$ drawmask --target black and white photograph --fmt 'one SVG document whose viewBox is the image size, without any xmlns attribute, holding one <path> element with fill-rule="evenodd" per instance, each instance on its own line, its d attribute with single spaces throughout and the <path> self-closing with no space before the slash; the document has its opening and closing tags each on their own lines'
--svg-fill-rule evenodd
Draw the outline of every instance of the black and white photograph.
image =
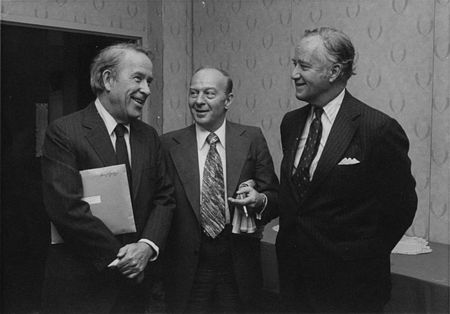
<svg viewBox="0 0 450 314">
<path fill-rule="evenodd" d="M 290 313 L 342 313 L 439 314 L 450 313 L 450 0 L 0 0 L 1 113 L 0 224 L 0 314 L 55 314 Z"/>
</svg>

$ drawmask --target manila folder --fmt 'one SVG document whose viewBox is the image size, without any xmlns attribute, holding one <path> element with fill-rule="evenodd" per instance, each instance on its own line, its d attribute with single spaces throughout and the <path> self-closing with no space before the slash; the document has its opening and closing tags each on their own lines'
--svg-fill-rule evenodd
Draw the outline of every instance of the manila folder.
<svg viewBox="0 0 450 314">
<path fill-rule="evenodd" d="M 110 229 L 113 234 L 120 234 L 136 232 L 136 228 L 133 213 L 127 175 L 125 164 L 111 166 L 80 171 L 83 188 L 83 200 L 89 204 L 92 214 L 103 221 L 104 224 Z M 52 243 L 59 243 L 63 242 L 52 223 Z"/>
<path fill-rule="evenodd" d="M 135 223 L 133 213 L 126 169 L 125 164 L 106 167 L 91 169 L 80 171 L 83 187 L 83 200 L 90 204 L 92 214 L 102 220 L 107 227 L 111 230 L 113 234 L 119 234 L 136 232 Z"/>
</svg>

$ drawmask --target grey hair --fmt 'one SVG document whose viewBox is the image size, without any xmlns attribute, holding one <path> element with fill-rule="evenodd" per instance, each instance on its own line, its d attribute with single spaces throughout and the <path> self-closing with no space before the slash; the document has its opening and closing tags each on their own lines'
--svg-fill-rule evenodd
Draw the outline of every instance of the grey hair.
<svg viewBox="0 0 450 314">
<path fill-rule="evenodd" d="M 97 95 L 103 92 L 105 88 L 103 81 L 102 75 L 105 70 L 110 70 L 113 77 L 115 77 L 117 68 L 122 59 L 127 51 L 132 51 L 145 54 L 150 58 L 149 53 L 139 45 L 134 43 L 123 42 L 111 45 L 101 50 L 98 54 L 94 59 L 90 67 L 90 85 L 92 90 L 95 95 Z"/>
<path fill-rule="evenodd" d="M 305 30 L 304 38 L 315 36 L 319 36 L 321 39 L 327 55 L 326 57 L 332 62 L 342 65 L 343 72 L 342 70 L 341 76 L 347 81 L 352 75 L 355 75 L 355 49 L 349 37 L 341 31 L 330 27 L 322 27 L 311 30 Z"/>
</svg>

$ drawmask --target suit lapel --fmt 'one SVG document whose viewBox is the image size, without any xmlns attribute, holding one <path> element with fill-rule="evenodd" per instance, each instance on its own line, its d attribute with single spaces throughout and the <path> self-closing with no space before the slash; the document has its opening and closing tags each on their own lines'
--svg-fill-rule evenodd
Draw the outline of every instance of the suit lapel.
<svg viewBox="0 0 450 314">
<path fill-rule="evenodd" d="M 340 109 L 334 122 L 323 151 L 315 171 L 311 185 L 305 199 L 321 184 L 328 174 L 339 162 L 351 142 L 358 127 L 358 118 L 360 114 L 358 107 L 354 105 L 353 98 L 347 91 Z"/>
<path fill-rule="evenodd" d="M 115 164 L 116 162 L 115 152 L 110 139 L 108 132 L 104 123 L 96 109 L 94 103 L 91 103 L 86 109 L 83 122 L 83 127 L 87 130 L 85 135 L 86 139 L 90 144 L 92 148 L 96 153 L 105 166 L 110 166 Z"/>
<path fill-rule="evenodd" d="M 198 150 L 195 129 L 195 125 L 191 125 L 190 127 L 186 128 L 184 132 L 180 133 L 174 139 L 178 144 L 171 147 L 170 154 L 185 191 L 186 195 L 197 218 L 200 222 L 200 177 L 198 167 Z"/>
<path fill-rule="evenodd" d="M 130 134 L 131 160 L 132 177 L 133 201 L 137 194 L 141 180 L 141 175 L 143 172 L 143 168 L 144 162 L 143 156 L 145 156 L 145 150 L 150 148 L 145 144 L 145 139 L 142 130 L 141 126 L 137 123 L 130 123 Z"/>
<path fill-rule="evenodd" d="M 298 203 L 301 201 L 298 194 L 297 189 L 295 185 L 292 181 L 292 175 L 294 167 L 295 158 L 300 140 L 311 107 L 312 106 L 308 105 L 301 108 L 298 113 L 298 116 L 294 118 L 295 125 L 292 126 L 294 132 L 289 132 L 296 135 L 289 139 L 288 148 L 292 148 L 288 157 L 288 161 L 289 171 L 287 176 L 288 178 L 289 185 L 291 189 L 292 194 L 295 198 Z"/>
<path fill-rule="evenodd" d="M 226 121 L 226 159 L 227 187 L 227 196 L 232 197 L 238 186 L 242 182 L 238 182 L 241 174 L 242 168 L 246 160 L 250 144 L 250 140 L 244 135 L 246 131 L 242 128 L 232 122 Z"/>
</svg>

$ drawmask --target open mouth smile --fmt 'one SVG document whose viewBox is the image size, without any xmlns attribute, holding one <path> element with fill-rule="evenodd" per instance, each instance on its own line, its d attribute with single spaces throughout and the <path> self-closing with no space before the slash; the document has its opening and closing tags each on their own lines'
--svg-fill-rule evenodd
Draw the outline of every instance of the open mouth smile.
<svg viewBox="0 0 450 314">
<path fill-rule="evenodd" d="M 210 111 L 207 109 L 202 109 L 204 110 L 194 108 L 195 112 L 198 113 L 206 113 Z"/>
<path fill-rule="evenodd" d="M 133 97 L 131 97 L 134 101 L 141 105 L 144 105 L 145 103 L 145 99 Z"/>
</svg>

